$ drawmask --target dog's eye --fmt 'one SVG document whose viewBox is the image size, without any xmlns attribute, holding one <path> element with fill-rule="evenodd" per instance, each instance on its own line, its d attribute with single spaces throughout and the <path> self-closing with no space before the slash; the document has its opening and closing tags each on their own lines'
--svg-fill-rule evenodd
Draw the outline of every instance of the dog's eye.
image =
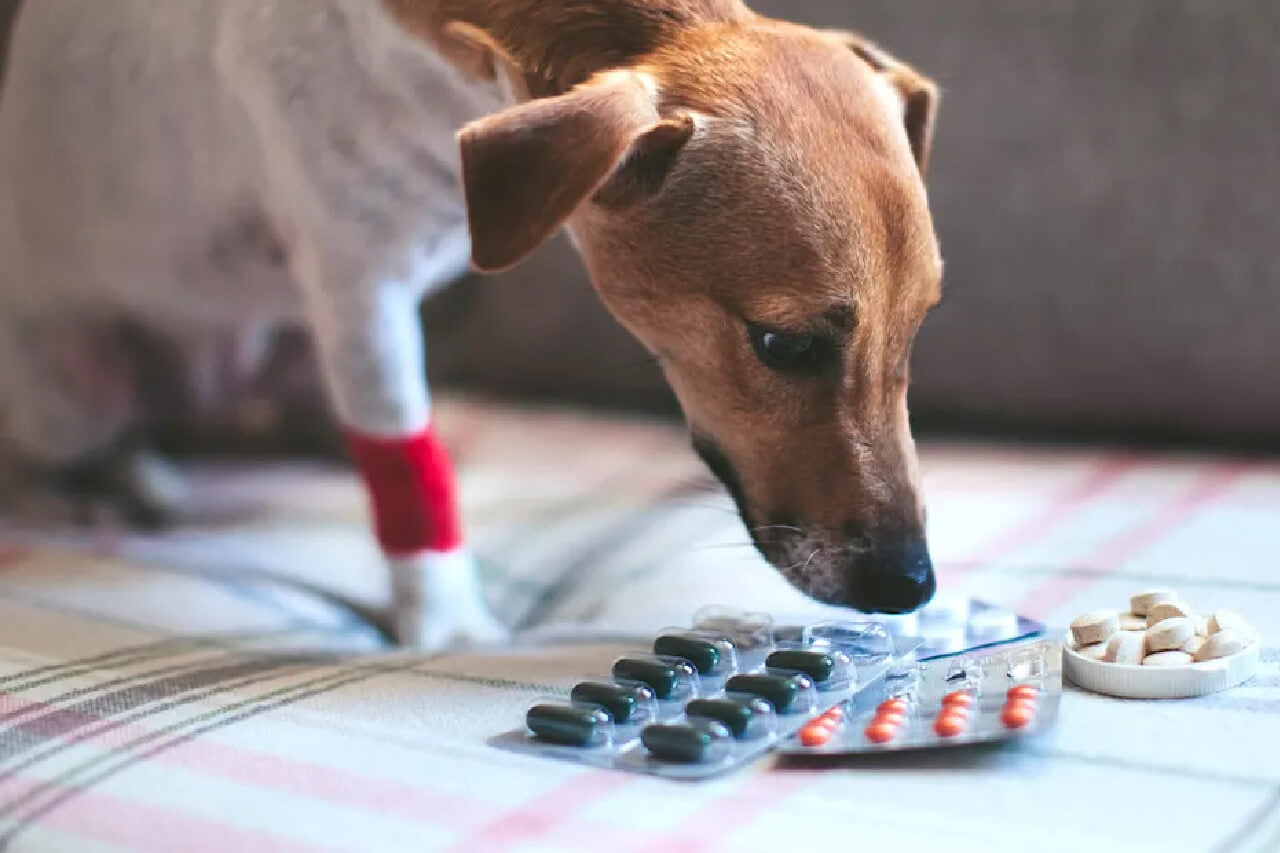
<svg viewBox="0 0 1280 853">
<path fill-rule="evenodd" d="M 755 354 L 762 364 L 775 371 L 798 374 L 811 374 L 819 372 L 828 364 L 831 351 L 830 342 L 822 336 L 811 334 L 799 334 L 776 331 L 752 324 L 748 326 L 748 335 Z"/>
</svg>

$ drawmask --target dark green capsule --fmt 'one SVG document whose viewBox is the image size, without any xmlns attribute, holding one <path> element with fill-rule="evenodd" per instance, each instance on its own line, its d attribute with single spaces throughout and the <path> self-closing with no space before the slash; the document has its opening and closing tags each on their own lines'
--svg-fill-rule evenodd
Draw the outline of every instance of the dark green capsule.
<svg viewBox="0 0 1280 853">
<path fill-rule="evenodd" d="M 669 663 L 631 658 L 622 658 L 614 663 L 612 673 L 615 678 L 642 682 L 653 688 L 656 698 L 666 700 L 674 692 L 678 683 L 678 670 Z"/>
<path fill-rule="evenodd" d="M 816 683 L 823 683 L 831 678 L 835 670 L 836 662 L 832 656 L 822 652 L 807 650 L 781 650 L 771 653 L 766 659 L 765 666 L 771 670 L 787 670 L 803 672 Z"/>
<path fill-rule="evenodd" d="M 668 761 L 682 763 L 698 763 L 707 759 L 716 741 L 715 729 L 711 727 L 696 727 L 688 725 L 651 725 L 644 728 L 641 733 L 641 740 L 643 744 L 654 757 Z M 729 732 L 721 727 L 723 738 L 729 737 Z"/>
<path fill-rule="evenodd" d="M 526 714 L 526 725 L 537 737 L 551 743 L 569 746 L 588 746 L 595 740 L 600 729 L 609 723 L 609 715 L 599 708 L 576 708 L 559 705 L 543 704 L 531 707 Z"/>
<path fill-rule="evenodd" d="M 600 682 L 582 682 L 573 687 L 569 695 L 574 705 L 603 707 L 609 713 L 617 724 L 625 724 L 631 721 L 638 705 L 635 690 L 644 688 L 631 688 Z"/>
<path fill-rule="evenodd" d="M 688 703 L 685 710 L 687 716 L 691 718 L 702 718 L 715 720 L 725 725 L 735 737 L 740 739 L 746 735 L 750 721 L 756 713 L 747 701 L 736 701 L 729 699 L 697 699 Z"/>
<path fill-rule="evenodd" d="M 654 642 L 653 650 L 655 654 L 678 657 L 689 661 L 700 674 L 711 674 L 720 666 L 720 652 L 715 644 L 703 639 L 675 634 L 661 635 Z"/>
<path fill-rule="evenodd" d="M 803 687 L 810 685 L 809 679 L 804 675 L 781 676 L 753 674 L 741 674 L 732 677 L 725 683 L 725 691 L 729 693 L 745 693 L 757 696 L 770 702 L 778 713 L 782 714 L 790 711 L 800 695 Z"/>
</svg>

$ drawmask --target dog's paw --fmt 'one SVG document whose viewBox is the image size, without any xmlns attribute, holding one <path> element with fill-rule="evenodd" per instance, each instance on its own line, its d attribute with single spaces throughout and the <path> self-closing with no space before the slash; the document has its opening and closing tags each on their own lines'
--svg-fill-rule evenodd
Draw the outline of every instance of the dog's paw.
<svg viewBox="0 0 1280 853">
<path fill-rule="evenodd" d="M 510 640 L 510 631 L 485 609 L 480 609 L 460 618 L 408 619 L 397 626 L 397 639 L 403 645 L 410 646 L 430 652 L 461 651 L 505 645 Z"/>
<path fill-rule="evenodd" d="M 392 628 L 395 638 L 400 644 L 432 652 L 452 651 L 503 645 L 510 639 L 510 630 L 492 615 L 485 601 L 473 560 L 467 551 L 460 549 L 449 552 L 427 552 L 409 557 L 398 557 L 389 559 L 392 581 Z"/>
<path fill-rule="evenodd" d="M 6 464 L 0 476 L 0 513 L 12 520 L 35 526 L 120 526 L 151 530 L 167 527 L 179 516 L 188 498 L 185 482 L 179 472 L 159 456 L 143 450 L 130 450 L 103 455 L 62 467 L 40 467 Z"/>
</svg>

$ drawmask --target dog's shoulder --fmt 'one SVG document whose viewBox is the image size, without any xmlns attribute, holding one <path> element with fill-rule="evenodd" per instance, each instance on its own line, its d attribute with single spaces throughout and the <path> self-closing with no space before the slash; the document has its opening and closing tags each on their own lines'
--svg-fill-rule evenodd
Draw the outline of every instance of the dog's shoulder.
<svg viewBox="0 0 1280 853">
<path fill-rule="evenodd" d="M 270 0 L 264 4 L 228 12 L 216 53 L 218 68 L 227 86 L 251 117 L 270 161 L 287 164 L 304 193 L 317 203 L 307 213 L 362 246 L 401 242 L 406 235 L 452 229 L 462 218 L 457 166 L 456 128 L 500 104 L 495 85 L 469 79 L 425 42 L 406 31 L 376 4 L 346 0 L 311 0 L 307 3 Z"/>
</svg>

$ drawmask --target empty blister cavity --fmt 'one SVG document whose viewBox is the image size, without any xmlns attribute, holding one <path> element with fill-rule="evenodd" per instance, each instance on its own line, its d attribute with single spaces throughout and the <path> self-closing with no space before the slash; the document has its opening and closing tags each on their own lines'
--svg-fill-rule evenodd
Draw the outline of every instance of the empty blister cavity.
<svg viewBox="0 0 1280 853">
<path fill-rule="evenodd" d="M 614 729 L 613 719 L 607 711 L 599 707 L 578 707 L 560 702 L 548 701 L 536 704 L 529 708 L 526 714 L 526 727 L 530 735 L 542 742 L 562 746 L 585 748 L 595 748 L 611 745 Z"/>
<path fill-rule="evenodd" d="M 878 659 L 894 655 L 895 648 L 894 639 L 888 628 L 879 622 L 828 621 L 816 624 L 804 629 L 804 645 L 820 649 L 836 649 L 842 651 L 856 662 L 861 659 Z"/>
<path fill-rule="evenodd" d="M 895 637 L 919 637 L 920 618 L 918 612 L 904 614 L 878 614 L 876 620 L 883 625 Z"/>
<path fill-rule="evenodd" d="M 927 623 L 921 624 L 920 635 L 925 642 L 925 647 L 929 655 L 950 653 L 960 651 L 966 648 L 968 644 L 968 637 L 965 625 L 945 622 L 931 624 Z"/>
<path fill-rule="evenodd" d="M 771 675 L 783 675 L 801 673 L 809 677 L 820 692 L 847 689 L 855 682 L 854 668 L 849 655 L 841 649 L 824 647 L 780 649 L 770 654 L 765 661 L 766 672 Z"/>
<path fill-rule="evenodd" d="M 641 742 L 652 757 L 664 761 L 683 764 L 697 764 L 718 763 L 730 757 L 734 744 L 734 737 L 728 727 L 715 719 L 693 718 L 686 723 L 665 725 L 649 725 L 641 731 Z"/>
<path fill-rule="evenodd" d="M 811 712 L 817 705 L 817 692 L 811 679 L 803 674 L 780 676 L 764 674 L 742 674 L 731 677 L 725 684 L 725 693 L 729 696 L 754 696 L 767 700 L 779 714 L 786 715 Z"/>
<path fill-rule="evenodd" d="M 980 696 L 984 673 L 981 661 L 970 658 L 962 658 L 951 663 L 948 668 L 944 683 L 948 692 L 965 691 Z"/>
<path fill-rule="evenodd" d="M 1040 683 L 1045 677 L 1047 668 L 1044 656 L 1036 653 L 1034 649 L 1010 652 L 1006 658 L 1006 677 L 1011 684 L 1026 683 Z"/>
<path fill-rule="evenodd" d="M 691 663 L 681 658 L 665 656 L 629 656 L 617 659 L 612 668 L 612 678 L 625 682 L 639 682 L 649 686 L 653 691 L 655 698 L 662 702 L 685 702 L 697 695 L 699 691 L 699 681 L 697 671 Z"/>
<path fill-rule="evenodd" d="M 648 684 L 636 681 L 617 681 L 601 678 L 580 682 L 573 687 L 570 693 L 570 704 L 579 708 L 601 708 L 608 712 L 616 725 L 621 726 L 639 725 L 655 721 L 658 717 L 658 705 L 656 693 Z"/>
<path fill-rule="evenodd" d="M 737 672 L 738 666 L 736 643 L 729 636 L 711 631 L 705 631 L 672 628 L 662 631 L 654 641 L 653 652 L 658 655 L 680 658 L 689 661 L 703 678 L 722 678 Z"/>
<path fill-rule="evenodd" d="M 1019 624 L 1017 615 L 1010 611 L 992 608 L 974 612 L 968 620 L 968 633 L 971 644 L 989 643 L 1018 636 Z"/>
<path fill-rule="evenodd" d="M 886 698 L 901 698 L 913 705 L 917 700 L 920 688 L 922 673 L 922 666 L 914 661 L 904 661 L 891 666 L 886 672 L 884 678 L 884 694 Z"/>
<path fill-rule="evenodd" d="M 693 616 L 693 628 L 697 631 L 715 633 L 731 639 L 734 645 L 740 668 L 744 670 L 756 668 L 775 647 L 773 618 L 767 614 L 747 611 L 716 605 L 701 608 Z"/>
<path fill-rule="evenodd" d="M 755 696 L 746 696 L 733 698 L 701 699 L 692 701 L 686 706 L 685 713 L 689 719 L 708 719 L 722 723 L 738 740 L 757 740 L 774 735 L 777 727 L 776 715 L 773 705 L 766 700 Z"/>
<path fill-rule="evenodd" d="M 970 599 L 964 596 L 950 595 L 936 595 L 933 599 L 919 611 L 919 619 L 921 623 L 937 624 L 941 623 L 963 627 L 970 618 Z"/>
</svg>

